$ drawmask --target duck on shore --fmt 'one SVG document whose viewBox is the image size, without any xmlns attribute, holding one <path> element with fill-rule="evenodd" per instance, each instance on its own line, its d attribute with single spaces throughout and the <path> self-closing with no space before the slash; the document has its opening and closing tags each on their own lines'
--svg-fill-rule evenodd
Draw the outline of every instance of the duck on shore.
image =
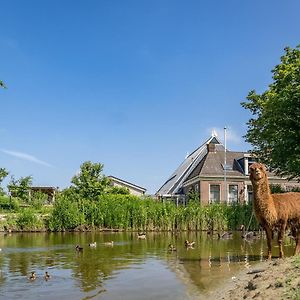
<svg viewBox="0 0 300 300">
<path fill-rule="evenodd" d="M 92 242 L 94 243 L 89 243 L 89 247 L 94 248 L 95 248 L 97 244 L 95 243 L 97 242 Z"/>
</svg>

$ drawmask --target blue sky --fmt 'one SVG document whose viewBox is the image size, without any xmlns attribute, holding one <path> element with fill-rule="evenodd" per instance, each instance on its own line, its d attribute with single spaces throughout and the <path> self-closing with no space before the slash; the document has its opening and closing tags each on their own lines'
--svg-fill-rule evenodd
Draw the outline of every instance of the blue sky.
<svg viewBox="0 0 300 300">
<path fill-rule="evenodd" d="M 115 176 L 147 188 L 149 193 L 154 193 L 182 161 L 187 153 L 192 151 L 210 137 L 213 128 L 222 135 L 224 124 L 228 127 L 227 145 L 230 150 L 245 151 L 251 148 L 243 139 L 247 129 L 246 123 L 251 116 L 240 104 L 252 88 L 262 93 L 271 82 L 271 70 L 278 62 L 285 46 L 295 47 L 300 41 L 300 2 L 272 0 L 184 1 L 95 1 L 30 0 L 8 1 L 0 0 L 0 77 L 9 88 L 0 90 L 0 166 L 7 168 L 14 177 L 33 175 L 34 185 L 51 185 L 63 188 L 70 185 L 70 180 L 85 160 L 104 163 L 104 174 Z"/>
</svg>

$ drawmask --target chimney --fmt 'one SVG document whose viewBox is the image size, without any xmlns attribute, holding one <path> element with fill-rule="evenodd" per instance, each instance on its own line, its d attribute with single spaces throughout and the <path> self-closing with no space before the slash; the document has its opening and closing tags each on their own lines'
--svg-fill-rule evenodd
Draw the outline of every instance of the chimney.
<svg viewBox="0 0 300 300">
<path fill-rule="evenodd" d="M 215 153 L 216 152 L 216 148 L 214 143 L 210 143 L 208 144 L 207 145 L 207 150 L 208 152 L 212 152 Z"/>
</svg>

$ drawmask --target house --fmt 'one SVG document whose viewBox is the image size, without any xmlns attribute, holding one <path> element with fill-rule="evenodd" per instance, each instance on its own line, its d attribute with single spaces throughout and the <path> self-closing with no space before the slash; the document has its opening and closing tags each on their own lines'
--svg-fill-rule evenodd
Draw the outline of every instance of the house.
<svg viewBox="0 0 300 300">
<path fill-rule="evenodd" d="M 253 157 L 247 152 L 236 152 L 227 150 L 216 136 L 212 135 L 209 139 L 190 154 L 185 159 L 156 193 L 157 198 L 162 199 L 172 199 L 178 204 L 186 204 L 188 200 L 190 192 L 198 196 L 202 204 L 225 202 L 229 204 L 236 203 L 247 203 L 251 201 L 253 197 L 252 192 L 252 185 L 249 179 L 249 167 L 254 161 Z M 269 172 L 268 176 L 271 185 L 279 185 L 286 190 L 290 190 L 295 187 L 300 188 L 300 184 L 296 181 L 288 181 L 287 179 L 276 176 Z"/>
<path fill-rule="evenodd" d="M 146 191 L 146 189 L 144 188 L 129 182 L 118 178 L 113 176 L 108 176 L 109 180 L 110 179 L 112 186 L 120 187 L 124 187 L 128 189 L 130 194 L 138 196 L 144 195 Z"/>
</svg>

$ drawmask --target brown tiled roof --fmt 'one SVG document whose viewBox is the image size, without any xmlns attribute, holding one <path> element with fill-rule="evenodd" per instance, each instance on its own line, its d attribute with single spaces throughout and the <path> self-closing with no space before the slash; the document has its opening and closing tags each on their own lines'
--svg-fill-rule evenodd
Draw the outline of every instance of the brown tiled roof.
<svg viewBox="0 0 300 300">
<path fill-rule="evenodd" d="M 224 151 L 222 152 L 219 151 L 214 153 L 210 152 L 207 155 L 203 164 L 203 166 L 199 174 L 197 175 L 209 175 L 220 176 L 224 175 L 224 155 L 225 155 Z M 233 176 L 244 176 L 244 172 L 241 165 L 239 165 L 238 160 L 244 157 L 245 152 L 236 152 L 226 151 L 226 165 L 228 166 L 227 170 L 227 174 Z"/>
</svg>

